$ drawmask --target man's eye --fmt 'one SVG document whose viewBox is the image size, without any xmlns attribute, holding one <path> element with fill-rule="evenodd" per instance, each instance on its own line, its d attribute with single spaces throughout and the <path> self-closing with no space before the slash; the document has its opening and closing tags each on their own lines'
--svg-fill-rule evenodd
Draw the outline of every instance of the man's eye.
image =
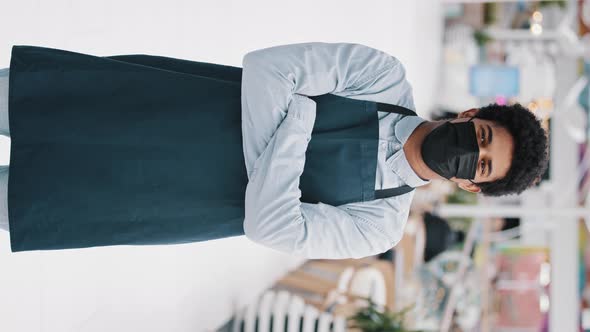
<svg viewBox="0 0 590 332">
<path fill-rule="evenodd" d="M 484 131 L 482 129 L 481 132 L 481 141 L 482 145 L 484 143 L 485 135 Z"/>
<path fill-rule="evenodd" d="M 483 160 L 480 161 L 481 168 L 481 172 L 483 175 L 485 166 L 485 161 Z"/>
</svg>

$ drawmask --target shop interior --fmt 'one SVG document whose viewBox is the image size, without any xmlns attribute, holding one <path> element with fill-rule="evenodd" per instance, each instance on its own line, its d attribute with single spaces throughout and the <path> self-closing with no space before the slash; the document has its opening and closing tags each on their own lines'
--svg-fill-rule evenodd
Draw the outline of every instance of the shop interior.
<svg viewBox="0 0 590 332">
<path fill-rule="evenodd" d="M 10 254 L 8 234 L 0 233 L 0 331 L 305 331 L 332 331 L 549 332 L 590 331 L 590 4 L 589 0 L 525 1 L 414 0 L 400 1 L 302 1 L 279 3 L 269 0 L 241 1 L 171 1 L 165 9 L 162 4 L 142 2 L 142 8 L 109 0 L 88 7 L 61 0 L 52 5 L 29 1 L 11 5 L 18 16 L 0 12 L 1 63 L 7 68 L 12 44 L 46 45 L 103 55 L 134 53 L 156 54 L 239 66 L 244 52 L 266 46 L 308 41 L 355 42 L 379 48 L 401 59 L 412 85 L 418 114 L 429 119 L 447 119 L 476 105 L 521 103 L 541 120 L 550 137 L 550 167 L 536 186 L 517 196 L 489 197 L 468 193 L 447 182 L 437 181 L 417 189 L 401 242 L 383 254 L 359 259 L 331 260 L 298 258 L 257 245 L 242 236 L 205 242 L 166 246 L 127 246 Z M 1 163 L 9 163 L 9 139 L 0 138 Z M 26 29 L 10 29 L 11 25 L 22 26 L 24 16 L 33 20 Z M 130 15 L 138 25 L 126 25 Z"/>
<path fill-rule="evenodd" d="M 252 324 L 261 332 L 271 328 L 294 328 L 300 322 L 304 331 L 345 331 L 353 326 L 359 331 L 590 331 L 590 285 L 587 281 L 590 252 L 587 228 L 590 156 L 587 149 L 590 58 L 590 3 L 561 1 L 463 2 L 448 1 L 441 4 L 444 22 L 436 93 L 430 115 L 434 119 L 450 118 L 473 105 L 521 103 L 537 115 L 550 135 L 551 166 L 536 187 L 518 196 L 491 198 L 468 193 L 448 183 L 434 183 L 418 189 L 402 241 L 387 253 L 358 260 L 309 260 L 283 275 L 254 302 L 238 311 L 231 321 L 233 332 Z M 283 310 L 289 318 L 285 326 L 276 322 Z M 291 312 L 299 312 L 303 319 L 299 322 L 292 320 Z"/>
</svg>

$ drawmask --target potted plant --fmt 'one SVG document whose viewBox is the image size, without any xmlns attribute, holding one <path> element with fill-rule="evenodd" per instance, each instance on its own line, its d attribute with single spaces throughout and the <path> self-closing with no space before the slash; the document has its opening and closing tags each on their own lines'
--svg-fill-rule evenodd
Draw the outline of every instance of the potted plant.
<svg viewBox="0 0 590 332">
<path fill-rule="evenodd" d="M 398 312 L 393 312 L 386 309 L 379 308 L 371 299 L 366 298 L 368 305 L 360 309 L 352 316 L 348 318 L 351 328 L 364 332 L 420 332 L 418 331 L 410 330 L 404 326 L 405 314 L 413 307 L 410 306 Z"/>
</svg>

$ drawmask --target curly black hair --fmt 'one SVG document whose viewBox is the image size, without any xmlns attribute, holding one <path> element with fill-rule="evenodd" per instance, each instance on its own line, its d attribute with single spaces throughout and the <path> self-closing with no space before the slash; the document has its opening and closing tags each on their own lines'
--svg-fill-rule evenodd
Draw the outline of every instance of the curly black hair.
<svg viewBox="0 0 590 332">
<path fill-rule="evenodd" d="M 512 162 L 507 174 L 504 178 L 491 182 L 478 183 L 484 195 L 491 196 L 500 196 L 512 194 L 519 194 L 537 182 L 545 172 L 548 166 L 549 157 L 548 146 L 548 136 L 535 115 L 526 108 L 519 104 L 509 105 L 509 106 L 492 104 L 480 108 L 474 118 L 494 121 L 507 129 L 514 139 L 514 150 L 512 156 Z"/>
</svg>

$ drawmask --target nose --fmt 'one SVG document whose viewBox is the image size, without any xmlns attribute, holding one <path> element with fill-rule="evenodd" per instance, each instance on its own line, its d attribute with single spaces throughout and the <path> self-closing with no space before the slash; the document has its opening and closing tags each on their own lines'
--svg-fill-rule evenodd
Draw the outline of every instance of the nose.
<svg viewBox="0 0 590 332">
<path fill-rule="evenodd" d="M 480 142 L 479 147 L 479 156 L 480 158 L 484 158 L 488 157 L 491 153 L 491 149 L 489 145 L 485 145 Z"/>
</svg>

